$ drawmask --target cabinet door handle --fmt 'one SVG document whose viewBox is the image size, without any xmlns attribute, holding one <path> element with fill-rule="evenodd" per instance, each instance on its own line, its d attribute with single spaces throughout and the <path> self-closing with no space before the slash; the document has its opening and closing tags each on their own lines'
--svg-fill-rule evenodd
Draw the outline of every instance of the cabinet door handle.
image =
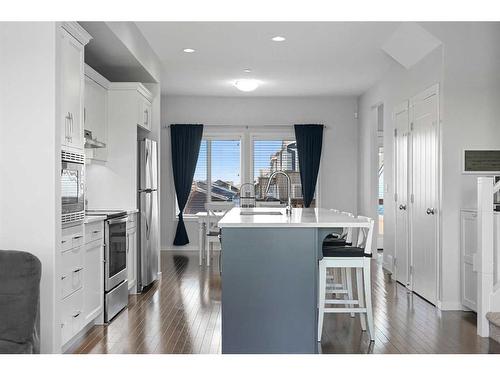
<svg viewBox="0 0 500 375">
<path fill-rule="evenodd" d="M 127 233 L 126 238 L 127 241 L 126 246 L 126 250 L 128 254 L 129 251 L 129 233 Z"/>
<path fill-rule="evenodd" d="M 79 236 L 74 236 L 73 239 L 75 240 L 79 239 L 83 237 L 83 235 L 77 235 Z"/>
<path fill-rule="evenodd" d="M 70 142 L 71 136 L 71 115 L 69 111 L 68 114 L 68 135 L 67 139 L 68 137 L 68 142 Z"/>
<path fill-rule="evenodd" d="M 71 141 L 72 143 L 73 129 L 73 115 L 74 114 L 70 113 L 70 135 Z"/>
<path fill-rule="evenodd" d="M 71 316 L 74 318 L 78 317 L 81 313 L 81 311 L 77 311 L 76 313 Z"/>
<path fill-rule="evenodd" d="M 61 280 L 64 280 L 66 277 L 66 275 L 62 275 L 61 278 Z"/>
<path fill-rule="evenodd" d="M 96 234 L 102 232 L 99 230 L 94 230 L 92 233 Z"/>
<path fill-rule="evenodd" d="M 145 118 L 144 124 L 147 128 L 149 120 L 148 110 L 146 110 L 148 109 L 144 110 Z"/>
<path fill-rule="evenodd" d="M 83 270 L 83 267 L 80 267 L 78 268 L 72 271 L 75 273 L 77 273 Z"/>
<path fill-rule="evenodd" d="M 69 128 L 70 124 L 69 123 L 70 118 L 70 114 L 69 111 L 65 117 L 65 138 L 68 143 L 69 140 Z"/>
</svg>

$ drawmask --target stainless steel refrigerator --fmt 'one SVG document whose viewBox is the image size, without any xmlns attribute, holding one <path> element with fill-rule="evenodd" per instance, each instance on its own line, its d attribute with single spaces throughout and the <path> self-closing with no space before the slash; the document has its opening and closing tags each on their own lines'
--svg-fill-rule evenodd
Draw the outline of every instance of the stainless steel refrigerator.
<svg viewBox="0 0 500 375">
<path fill-rule="evenodd" d="M 158 173 L 157 168 L 158 164 L 157 159 L 157 143 L 149 139 L 145 139 L 138 142 L 138 204 L 140 217 L 138 243 L 139 244 L 137 257 L 138 263 L 138 279 L 137 288 L 139 293 L 157 278 L 159 266 L 158 261 L 159 252 L 158 243 L 158 206 L 157 179 Z"/>
</svg>

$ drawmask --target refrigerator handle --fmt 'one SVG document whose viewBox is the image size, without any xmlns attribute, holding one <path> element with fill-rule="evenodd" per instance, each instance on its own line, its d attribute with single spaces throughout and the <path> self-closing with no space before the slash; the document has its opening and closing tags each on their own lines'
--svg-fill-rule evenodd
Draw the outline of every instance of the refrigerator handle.
<svg viewBox="0 0 500 375">
<path fill-rule="evenodd" d="M 149 156 L 149 147 L 147 142 L 145 140 L 145 164 L 146 168 L 148 167 L 150 163 Z M 145 188 L 150 188 L 151 186 L 149 185 L 148 187 L 148 182 L 146 181 L 144 181 L 145 185 Z M 146 170 L 144 174 L 146 178 L 147 177 L 147 173 Z"/>
<path fill-rule="evenodd" d="M 150 188 L 152 188 L 152 190 L 155 186 L 153 183 L 153 167 L 152 156 L 154 155 L 149 155 L 151 156 L 147 164 L 149 168 L 150 184 Z"/>
<path fill-rule="evenodd" d="M 146 239 L 149 239 L 149 223 L 148 216 L 149 216 L 147 212 L 146 213 L 145 217 L 146 233 Z M 150 193 L 145 193 L 148 194 Z"/>
<path fill-rule="evenodd" d="M 152 205 L 153 195 L 152 193 L 148 193 L 150 194 L 150 199 L 149 216 L 149 220 L 148 218 L 149 223 L 148 228 L 148 232 L 147 237 L 149 241 L 151 229 L 152 213 L 153 203 Z"/>
</svg>

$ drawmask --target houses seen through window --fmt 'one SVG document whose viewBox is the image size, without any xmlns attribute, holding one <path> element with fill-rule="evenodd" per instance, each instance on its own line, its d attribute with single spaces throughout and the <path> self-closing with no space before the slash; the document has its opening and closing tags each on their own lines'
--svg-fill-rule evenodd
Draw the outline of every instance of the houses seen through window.
<svg viewBox="0 0 500 375">
<path fill-rule="evenodd" d="M 288 195 L 287 178 L 279 173 L 272 181 L 267 196 L 266 193 L 266 188 L 271 174 L 276 171 L 284 171 L 290 176 L 291 182 L 291 198 L 293 207 L 303 207 L 303 200 L 298 157 L 297 146 L 295 140 L 253 140 L 253 167 L 254 183 L 257 201 L 278 201 L 283 204 L 287 201 Z M 310 207 L 315 207 L 314 199 Z"/>
<path fill-rule="evenodd" d="M 197 164 L 190 194 L 184 212 L 185 215 L 193 215 L 197 213 L 206 211 L 204 206 L 206 202 L 215 201 L 232 201 L 238 204 L 239 194 L 241 184 L 240 173 L 240 146 L 241 142 L 238 140 L 204 140 L 201 143 Z"/>
</svg>

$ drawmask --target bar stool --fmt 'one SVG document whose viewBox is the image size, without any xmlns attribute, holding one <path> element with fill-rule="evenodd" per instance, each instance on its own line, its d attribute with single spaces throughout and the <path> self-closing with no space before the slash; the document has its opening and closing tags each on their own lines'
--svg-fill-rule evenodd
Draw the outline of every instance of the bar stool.
<svg viewBox="0 0 500 375">
<path fill-rule="evenodd" d="M 375 340 L 375 336 L 371 296 L 371 286 L 370 267 L 372 240 L 374 223 L 373 219 L 362 216 L 358 216 L 360 224 L 358 231 L 357 241 L 355 246 L 341 245 L 342 246 L 323 244 L 323 257 L 319 262 L 319 271 L 318 334 L 318 341 L 321 341 L 324 316 L 325 313 L 343 313 L 360 314 L 360 321 L 362 330 L 365 331 L 367 322 L 371 342 Z M 346 291 L 349 295 L 349 299 L 327 299 L 326 294 L 338 294 L 331 291 L 336 288 L 327 287 L 327 271 L 331 269 L 348 269 L 347 275 L 351 275 L 351 268 L 356 268 L 357 299 L 353 299 L 352 292 L 351 277 L 346 277 Z M 327 307 L 327 305 L 345 305 L 348 307 Z"/>
<path fill-rule="evenodd" d="M 336 294 L 343 294 L 344 299 L 348 299 L 351 300 L 353 296 L 352 279 L 352 274 L 351 269 L 341 268 L 334 268 L 330 270 L 330 275 L 327 271 L 327 289 L 329 293 Z M 352 228 L 342 228 L 342 232 L 339 234 L 333 233 L 329 235 L 324 239 L 323 244 L 330 247 L 335 246 L 352 246 Z M 344 211 L 340 211 L 332 208 L 331 211 L 352 217 L 354 217 L 354 214 Z M 355 313 L 351 313 L 351 317 L 355 317 Z"/>
</svg>

